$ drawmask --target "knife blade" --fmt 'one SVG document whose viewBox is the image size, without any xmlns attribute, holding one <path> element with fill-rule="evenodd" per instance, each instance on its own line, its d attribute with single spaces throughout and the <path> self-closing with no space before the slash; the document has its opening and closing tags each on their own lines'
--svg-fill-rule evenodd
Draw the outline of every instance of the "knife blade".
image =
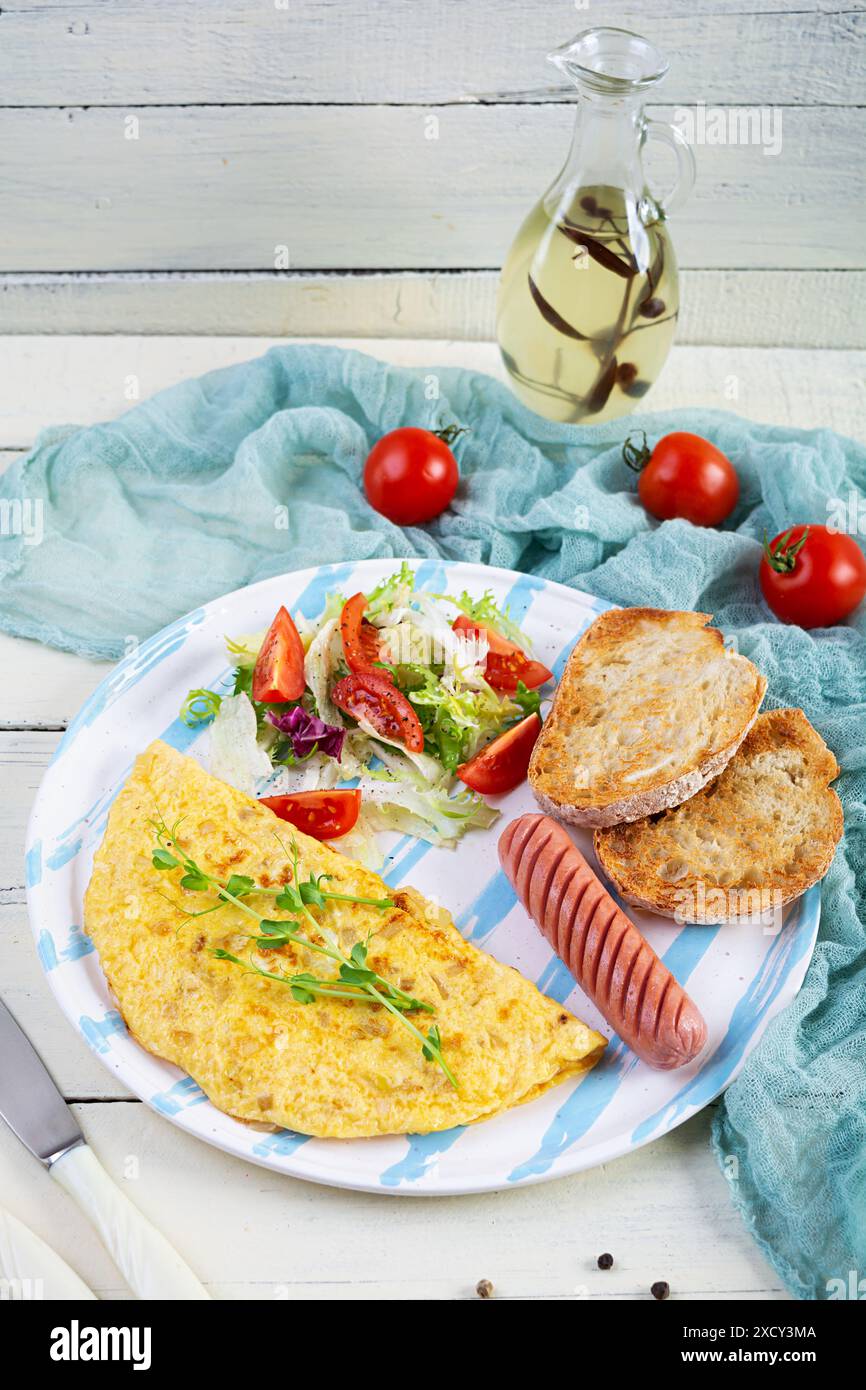
<svg viewBox="0 0 866 1390">
<path fill-rule="evenodd" d="M 177 1252 L 109 1176 L 86 1141 L 85 1136 L 29 1039 L 0 999 L 0 1114 L 14 1133 L 88 1216 L 131 1289 L 142 1299 L 209 1300 L 208 1293 Z"/>
<path fill-rule="evenodd" d="M 69 1149 L 85 1142 L 81 1129 L 29 1039 L 20 1027 L 4 1003 L 0 999 L 0 1114 L 16 1135 L 35 1157 L 47 1166 Z"/>
</svg>

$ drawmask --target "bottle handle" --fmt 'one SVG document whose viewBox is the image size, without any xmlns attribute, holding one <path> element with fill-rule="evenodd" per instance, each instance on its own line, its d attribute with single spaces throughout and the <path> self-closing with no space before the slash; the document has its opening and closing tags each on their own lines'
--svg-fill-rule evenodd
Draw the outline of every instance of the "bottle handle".
<svg viewBox="0 0 866 1390">
<path fill-rule="evenodd" d="M 643 123 L 642 144 L 649 139 L 657 139 L 674 151 L 677 161 L 677 177 L 673 187 L 665 197 L 653 198 L 665 218 L 682 205 L 692 192 L 696 178 L 696 164 L 693 151 L 684 134 L 679 128 L 669 123 L 652 119 L 645 119 Z"/>
</svg>

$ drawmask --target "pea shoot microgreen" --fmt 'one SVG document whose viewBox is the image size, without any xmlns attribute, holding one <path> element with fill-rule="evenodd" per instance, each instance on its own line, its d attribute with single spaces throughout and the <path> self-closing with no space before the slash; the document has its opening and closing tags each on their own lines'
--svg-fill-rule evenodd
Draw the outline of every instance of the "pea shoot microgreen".
<svg viewBox="0 0 866 1390">
<path fill-rule="evenodd" d="M 367 965 L 369 942 L 356 941 L 347 956 L 333 930 L 309 909 L 325 909 L 329 901 L 353 903 L 385 910 L 394 905 L 390 898 L 377 899 L 332 891 L 325 886 L 331 875 L 310 873 L 308 879 L 301 881 L 297 842 L 293 837 L 288 855 L 292 870 L 290 882 L 275 888 L 259 885 L 248 875 L 232 873 L 225 882 L 208 873 L 177 843 L 178 820 L 170 830 L 161 816 L 151 822 L 157 836 L 152 852 L 152 866 L 160 872 L 181 871 L 180 886 L 188 892 L 214 892 L 218 901 L 201 912 L 186 914 L 197 917 L 231 904 L 253 920 L 257 930 L 248 937 L 257 951 L 270 951 L 291 943 L 331 959 L 339 965 L 337 976 L 320 978 L 307 971 L 290 975 L 264 969 L 251 958 L 246 961 L 222 948 L 211 949 L 213 958 L 236 964 L 264 978 L 289 986 L 294 1001 L 306 1005 L 318 998 L 336 997 L 384 1007 L 416 1038 L 425 1060 L 437 1062 L 451 1085 L 457 1088 L 456 1080 L 444 1059 L 438 1026 L 432 1026 L 426 1035 L 406 1016 L 414 1012 L 435 1013 L 435 1009 L 382 977 Z M 244 900 L 256 896 L 271 896 L 277 909 L 295 914 L 291 919 L 272 919 L 262 916 Z"/>
</svg>

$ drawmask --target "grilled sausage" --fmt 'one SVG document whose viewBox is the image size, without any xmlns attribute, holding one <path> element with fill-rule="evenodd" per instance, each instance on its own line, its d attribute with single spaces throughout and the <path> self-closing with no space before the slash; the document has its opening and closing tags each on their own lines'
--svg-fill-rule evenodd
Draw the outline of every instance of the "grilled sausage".
<svg viewBox="0 0 866 1390">
<path fill-rule="evenodd" d="M 673 1069 L 689 1063 L 706 1044 L 707 1026 L 699 1011 L 632 922 L 612 899 L 562 826 L 544 814 L 527 814 L 510 823 L 499 838 L 499 859 L 521 902 L 581 987 L 626 1044 L 644 1061 L 656 1069 Z"/>
</svg>

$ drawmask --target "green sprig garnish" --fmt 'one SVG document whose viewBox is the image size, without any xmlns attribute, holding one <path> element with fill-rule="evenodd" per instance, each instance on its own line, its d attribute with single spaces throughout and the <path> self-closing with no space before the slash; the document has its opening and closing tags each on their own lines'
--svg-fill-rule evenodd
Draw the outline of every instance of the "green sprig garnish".
<svg viewBox="0 0 866 1390">
<path fill-rule="evenodd" d="M 258 950 L 273 950 L 285 944 L 301 946 L 334 961 L 339 966 L 337 977 L 320 978 L 308 972 L 289 975 L 263 969 L 251 959 L 247 961 L 219 947 L 210 951 L 215 959 L 229 961 L 263 977 L 288 986 L 296 1003 L 309 1004 L 319 997 L 343 998 L 366 1004 L 379 1003 L 413 1034 L 426 1060 L 435 1060 L 455 1090 L 458 1084 L 443 1057 L 438 1026 L 431 1027 L 426 1037 L 406 1015 L 418 1011 L 436 1013 L 432 1005 L 413 997 L 367 966 L 368 943 L 355 942 L 347 956 L 334 932 L 310 911 L 311 906 L 324 909 L 329 901 L 356 903 L 384 910 L 395 905 L 390 898 L 376 899 L 335 892 L 321 886 L 331 876 L 311 874 L 305 882 L 300 880 L 297 841 L 291 840 L 292 881 L 278 888 L 265 888 L 246 875 L 233 874 L 224 882 L 205 871 L 177 842 L 178 821 L 170 830 L 161 817 L 151 822 L 156 832 L 156 843 L 152 851 L 152 864 L 160 873 L 181 870 L 180 886 L 190 892 L 215 892 L 218 902 L 204 911 L 209 912 L 231 903 L 255 922 L 257 931 L 249 939 Z M 279 921 L 261 916 L 244 899 L 259 895 L 275 897 L 275 906 L 299 915 L 320 940 L 303 933 L 298 917 Z"/>
</svg>

